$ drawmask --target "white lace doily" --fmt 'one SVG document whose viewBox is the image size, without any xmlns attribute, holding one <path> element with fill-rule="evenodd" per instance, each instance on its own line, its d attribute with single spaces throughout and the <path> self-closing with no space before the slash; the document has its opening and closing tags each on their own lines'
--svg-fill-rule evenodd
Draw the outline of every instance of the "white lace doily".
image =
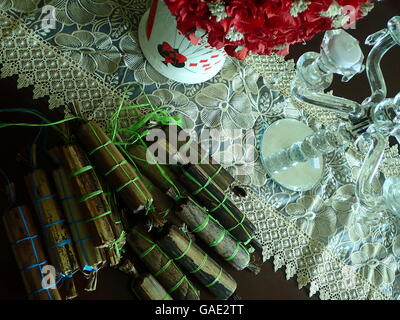
<svg viewBox="0 0 400 320">
<path fill-rule="evenodd" d="M 212 80 L 196 85 L 183 85 L 166 79 L 150 66 L 143 57 L 137 42 L 137 29 L 140 18 L 146 9 L 146 0 L 81 0 L 77 1 L 63 0 L 46 1 L 38 0 L 0 0 L 0 57 L 2 77 L 18 75 L 18 88 L 34 85 L 34 98 L 49 96 L 49 108 L 64 107 L 66 117 L 71 114 L 71 106 L 77 102 L 84 117 L 97 120 L 104 128 L 122 100 L 125 88 L 129 87 L 127 104 L 143 102 L 145 92 L 155 107 L 167 109 L 184 119 L 185 127 L 200 131 L 206 128 L 215 128 L 213 151 L 227 169 L 238 176 L 239 183 L 245 187 L 248 193 L 246 199 L 231 197 L 258 227 L 257 236 L 265 250 L 265 258 L 272 258 L 277 269 L 285 266 L 288 279 L 296 275 L 300 287 L 310 284 L 310 294 L 320 293 L 321 299 L 400 299 L 400 281 L 399 276 L 400 246 L 399 219 L 386 213 L 372 217 L 353 212 L 354 194 L 354 175 L 360 163 L 357 156 L 334 154 L 327 155 L 323 183 L 307 193 L 291 192 L 274 183 L 265 173 L 256 157 L 250 157 L 262 132 L 268 124 L 280 118 L 289 117 L 300 119 L 315 128 L 335 121 L 333 116 L 291 102 L 289 84 L 294 74 L 294 63 L 277 56 L 264 57 L 250 56 L 245 63 L 228 59 L 221 72 Z M 145 113 L 146 108 L 136 112 L 123 115 L 122 126 L 127 126 Z M 250 177 L 242 174 L 247 167 L 255 168 L 255 174 Z M 243 129 L 243 133 L 233 137 L 226 129 Z M 55 9 L 56 24 L 48 18 Z"/>
</svg>

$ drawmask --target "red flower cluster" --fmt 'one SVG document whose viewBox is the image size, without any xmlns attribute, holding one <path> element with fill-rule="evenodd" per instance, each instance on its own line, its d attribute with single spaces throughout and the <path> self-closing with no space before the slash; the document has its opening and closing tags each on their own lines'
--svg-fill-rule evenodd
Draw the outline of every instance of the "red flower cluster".
<svg viewBox="0 0 400 320">
<path fill-rule="evenodd" d="M 374 0 L 238 0 L 164 0 L 173 16 L 176 17 L 178 29 L 190 39 L 193 39 L 196 30 L 205 30 L 208 40 L 213 47 L 220 48 L 224 47 L 227 53 L 240 59 L 244 59 L 249 52 L 265 55 L 269 55 L 274 52 L 283 55 L 288 53 L 289 45 L 311 39 L 316 33 L 334 28 L 333 23 L 338 6 L 351 6 L 357 20 L 362 14 L 360 6 Z M 214 9 L 217 4 L 219 11 L 210 10 L 210 6 Z M 232 30 L 237 37 L 231 37 Z"/>
</svg>

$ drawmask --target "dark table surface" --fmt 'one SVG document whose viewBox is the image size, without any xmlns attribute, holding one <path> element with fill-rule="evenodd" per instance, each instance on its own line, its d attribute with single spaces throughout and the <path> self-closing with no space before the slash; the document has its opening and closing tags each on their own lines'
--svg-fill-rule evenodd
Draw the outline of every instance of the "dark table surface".
<svg viewBox="0 0 400 320">
<path fill-rule="evenodd" d="M 267 261 L 263 266 L 262 271 L 256 276 L 247 271 L 237 272 L 228 267 L 227 269 L 238 282 L 237 294 L 244 299 L 309 299 L 307 288 L 299 290 L 295 279 L 287 280 L 285 274 L 282 270 L 275 272 L 271 261 Z M 16 185 L 23 185 L 23 177 L 29 171 L 23 156 L 24 150 L 28 148 L 37 132 L 36 128 L 8 128 L 0 130 L 1 143 L 0 160 L 0 167 L 15 181 Z M 0 223 L 0 292 L 0 299 L 26 299 L 26 294 L 12 252 L 5 234 L 3 224 Z M 17 90 L 17 77 L 0 79 L 0 108 L 35 108 L 46 114 L 50 119 L 60 119 L 62 115 L 61 110 L 48 110 L 47 99 L 34 100 L 31 87 Z M 97 291 L 89 293 L 81 292 L 79 299 L 133 299 L 133 295 L 129 289 L 129 278 L 118 270 L 104 269 L 99 274 Z M 385 27 L 388 20 L 393 16 L 400 14 L 400 2 L 396 0 L 386 0 L 376 4 L 376 8 L 370 13 L 368 17 L 358 22 L 355 30 L 348 31 L 363 43 L 367 36 Z M 335 79 L 333 89 L 336 95 L 340 95 L 361 102 L 370 94 L 367 78 L 363 74 L 355 77 L 349 84 L 340 83 L 339 79 Z M 382 63 L 383 70 L 388 86 L 388 96 L 394 96 L 399 91 L 398 82 L 400 71 L 400 48 L 395 48 L 389 52 Z M 300 44 L 292 47 L 289 57 L 296 59 L 303 53 L 307 51 L 319 51 L 322 34 L 305 44 Z M 21 114 L 2 114 L 0 116 L 0 122 L 33 122 L 32 117 Z M 0 213 L 7 205 L 2 189 L 0 189 Z M 17 196 L 23 201 L 28 198 L 22 188 Z M 362 45 L 365 56 L 369 53 L 370 47 Z M 0 179 L 0 186 L 4 183 Z M 203 298 L 210 298 L 206 294 Z M 317 299 L 316 295 L 311 299 Z"/>
</svg>

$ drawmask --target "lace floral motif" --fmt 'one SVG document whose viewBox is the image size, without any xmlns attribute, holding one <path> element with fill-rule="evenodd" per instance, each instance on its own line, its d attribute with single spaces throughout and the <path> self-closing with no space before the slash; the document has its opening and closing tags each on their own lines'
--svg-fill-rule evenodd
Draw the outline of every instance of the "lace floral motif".
<svg viewBox="0 0 400 320">
<path fill-rule="evenodd" d="M 62 23 L 66 25 L 78 24 L 81 25 L 86 25 L 92 22 L 97 17 L 106 17 L 110 15 L 112 11 L 113 7 L 110 3 L 112 2 L 108 0 L 78 0 L 80 1 L 72 0 L 59 0 L 55 1 L 49 1 L 49 4 L 56 8 L 56 19 Z"/>
<path fill-rule="evenodd" d="M 286 206 L 286 211 L 290 219 L 293 220 L 302 231 L 314 238 L 331 236 L 336 231 L 336 215 L 334 211 L 331 207 L 325 205 L 323 200 L 318 196 L 313 197 L 305 195 L 297 199 L 295 203 L 291 203 Z"/>
<path fill-rule="evenodd" d="M 151 94 L 145 95 L 147 96 L 142 96 L 137 99 L 137 104 L 145 104 L 150 102 L 153 107 L 157 108 L 166 109 L 173 115 L 180 117 L 182 120 L 184 128 L 190 130 L 194 128 L 199 113 L 196 104 L 191 101 L 183 94 L 177 91 L 164 89 L 157 89 Z"/>
<path fill-rule="evenodd" d="M 359 251 L 353 252 L 351 256 L 351 260 L 354 266 L 359 269 L 361 274 L 372 283 L 379 286 L 383 283 L 392 284 L 395 278 L 395 274 L 396 266 L 390 268 L 390 260 L 394 260 L 388 255 L 386 248 L 382 245 L 378 243 L 366 243 L 361 247 Z"/>
<path fill-rule="evenodd" d="M 56 44 L 63 50 L 69 51 L 70 57 L 72 58 L 80 64 L 86 69 L 91 72 L 99 71 L 108 74 L 112 74 L 117 70 L 121 57 L 119 50 L 112 43 L 111 38 L 103 33 L 97 32 L 90 32 L 83 30 L 73 32 L 71 35 L 66 33 L 60 33 L 56 35 L 55 40 Z"/>
<path fill-rule="evenodd" d="M 31 12 L 38 8 L 37 7 L 40 1 L 41 0 L 0 0 L 0 9 L 6 10 L 11 9 L 18 10 L 16 11 L 23 12 Z"/>
<path fill-rule="evenodd" d="M 235 139 L 232 144 L 229 144 L 223 149 L 219 147 L 218 151 L 212 154 L 214 159 L 220 163 L 241 183 L 246 185 L 263 186 L 267 180 L 267 176 L 259 161 L 258 151 L 256 150 L 254 141 L 255 137 L 253 132 L 249 131 L 242 137 Z"/>
<path fill-rule="evenodd" d="M 66 116 L 71 115 L 72 102 L 78 102 L 82 116 L 96 120 L 104 127 L 119 105 L 127 88 L 126 104 L 147 103 L 147 98 L 157 107 L 169 109 L 171 113 L 182 117 L 186 127 L 199 132 L 209 128 L 217 128 L 212 137 L 215 142 L 210 152 L 221 157 L 223 165 L 236 176 L 249 195 L 244 198 L 230 196 L 257 226 L 257 237 L 264 247 L 266 259 L 272 258 L 276 269 L 285 266 L 288 279 L 296 275 L 300 287 L 310 284 L 310 294 L 320 293 L 321 299 L 386 299 L 400 297 L 400 276 L 397 266 L 400 259 L 399 220 L 387 213 L 373 216 L 358 211 L 354 204 L 354 180 L 351 175 L 359 165 L 359 159 L 333 153 L 327 156 L 324 177 L 325 182 L 306 194 L 291 192 L 276 184 L 265 174 L 254 146 L 267 126 L 275 120 L 285 117 L 297 118 L 314 128 L 327 119 L 290 101 L 290 82 L 295 73 L 294 62 L 275 55 L 267 57 L 249 56 L 245 63 L 228 59 L 220 73 L 210 81 L 195 85 L 185 85 L 168 80 L 151 67 L 143 57 L 137 39 L 138 22 L 146 9 L 146 0 L 121 0 L 117 1 L 97 0 L 56 0 L 52 1 L 0 0 L 0 55 L 2 77 L 18 75 L 18 87 L 34 85 L 34 98 L 49 96 L 49 108 L 64 106 Z M 46 33 L 41 29 L 42 7 L 50 3 L 56 8 L 57 28 Z M 150 108 L 144 108 L 139 111 L 125 114 L 119 125 L 125 127 L 142 117 Z M 223 131 L 234 128 L 242 129 L 234 137 Z M 247 134 L 245 128 L 254 129 L 254 134 Z M 255 170 L 253 175 L 247 175 L 248 170 Z M 353 282 L 348 283 L 349 273 Z"/>
<path fill-rule="evenodd" d="M 206 87 L 199 92 L 195 99 L 196 101 L 203 109 L 200 114 L 201 120 L 207 127 L 214 128 L 219 128 L 228 132 L 232 129 L 249 129 L 253 127 L 255 121 L 250 100 L 246 93 L 242 91 L 234 92 L 230 93 L 230 91 L 226 85 L 220 83 L 216 84 L 212 84 Z"/>
</svg>

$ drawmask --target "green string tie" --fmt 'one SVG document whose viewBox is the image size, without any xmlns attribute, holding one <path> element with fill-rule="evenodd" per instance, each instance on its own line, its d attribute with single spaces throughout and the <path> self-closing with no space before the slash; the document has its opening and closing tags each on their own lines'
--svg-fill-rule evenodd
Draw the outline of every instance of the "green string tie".
<svg viewBox="0 0 400 320">
<path fill-rule="evenodd" d="M 127 162 L 128 161 L 124 160 L 119 163 L 115 165 L 108 171 L 104 174 L 104 176 L 108 176 L 110 174 L 118 168 L 123 165 L 127 164 Z"/>
<path fill-rule="evenodd" d="M 166 293 L 164 297 L 163 296 L 162 300 L 168 300 L 166 299 L 170 300 L 171 298 L 170 294 L 168 293 Z"/>
<path fill-rule="evenodd" d="M 154 243 L 152 246 L 147 249 L 143 252 L 142 253 L 140 256 L 140 258 L 143 258 L 148 255 L 151 251 L 157 247 L 156 243 L 155 245 Z"/>
<path fill-rule="evenodd" d="M 228 199 L 229 198 L 227 194 L 226 195 L 225 193 L 224 198 L 221 202 L 220 201 L 218 205 L 208 211 L 211 213 L 219 209 L 220 207 L 225 206 L 225 203 Z"/>
<path fill-rule="evenodd" d="M 218 238 L 213 241 L 210 243 L 209 244 L 210 247 L 214 247 L 221 243 L 225 236 L 227 232 L 227 230 L 225 229 L 223 229 Z"/>
<path fill-rule="evenodd" d="M 205 253 L 202 261 L 196 268 L 189 272 L 193 274 L 196 273 L 202 269 L 206 262 L 208 258 L 208 254 Z"/>
<path fill-rule="evenodd" d="M 207 179 L 206 183 L 197 190 L 192 193 L 193 195 L 197 195 L 199 193 L 203 190 L 207 188 L 208 186 L 213 180 L 220 172 L 222 170 L 222 166 L 220 166 L 216 172 L 211 176 Z"/>
<path fill-rule="evenodd" d="M 237 255 L 239 251 L 239 250 L 242 245 L 240 242 L 237 242 L 237 245 L 234 251 L 231 256 L 230 256 L 226 258 L 225 257 L 225 261 L 230 261 L 234 259 Z"/>
<path fill-rule="evenodd" d="M 223 271 L 222 266 L 220 270 L 220 271 L 216 278 L 210 283 L 204 286 L 208 288 L 215 285 L 219 280 L 221 276 Z"/>
<path fill-rule="evenodd" d="M 244 222 L 246 217 L 244 216 L 246 215 L 243 215 L 242 220 L 236 225 L 228 229 L 229 233 L 230 232 L 235 229 L 239 226 L 242 226 L 244 229 L 243 222 Z"/>
<path fill-rule="evenodd" d="M 190 239 L 187 247 L 183 253 L 179 256 L 174 259 L 176 261 L 182 259 L 189 251 L 192 244 L 192 239 Z"/>
<path fill-rule="evenodd" d="M 95 168 L 94 167 L 90 165 L 89 165 L 87 166 L 86 166 L 76 171 L 71 173 L 70 176 L 70 177 L 74 177 L 91 170 Z"/>
<path fill-rule="evenodd" d="M 87 222 L 85 223 L 90 222 L 95 221 L 108 215 L 112 213 L 112 211 L 109 211 L 105 212 L 101 214 L 94 217 L 88 219 L 83 222 Z"/>
<path fill-rule="evenodd" d="M 120 187 L 116 189 L 117 194 L 119 192 L 129 185 L 129 184 L 134 183 L 135 183 L 135 181 L 139 179 L 139 176 L 136 176 L 135 178 L 128 181 Z"/>
<path fill-rule="evenodd" d="M 186 280 L 187 280 L 187 278 L 185 274 L 173 287 L 168 290 L 168 293 L 172 293 L 173 292 L 177 289 L 178 289 L 181 284 Z"/>
<path fill-rule="evenodd" d="M 164 218 L 168 216 L 171 210 L 171 208 L 168 209 L 164 211 L 166 212 L 162 213 L 161 217 Z"/>
<path fill-rule="evenodd" d="M 123 253 L 124 251 L 122 247 L 121 250 L 119 246 L 121 242 L 125 241 L 126 237 L 126 232 L 124 231 L 122 231 L 120 235 L 109 247 L 110 250 L 114 249 L 118 257 L 121 257 L 121 252 Z"/>
<path fill-rule="evenodd" d="M 210 219 L 210 215 L 207 215 L 202 224 L 199 225 L 199 226 L 192 230 L 192 232 L 196 233 L 199 232 L 203 231 L 208 224 Z"/>
<path fill-rule="evenodd" d="M 112 143 L 111 139 L 110 141 L 109 139 L 107 142 L 95 148 L 91 151 L 90 150 L 89 155 L 92 155 L 97 151 L 103 148 L 104 148 Z"/>
<path fill-rule="evenodd" d="M 159 276 L 162 273 L 170 266 L 173 261 L 171 258 L 170 260 L 156 272 L 154 274 L 155 277 Z"/>
<path fill-rule="evenodd" d="M 95 191 L 86 195 L 85 195 L 80 198 L 79 198 L 78 202 L 81 203 L 85 202 L 90 199 L 99 195 L 103 193 L 103 190 L 98 190 L 96 191 Z"/>
</svg>

